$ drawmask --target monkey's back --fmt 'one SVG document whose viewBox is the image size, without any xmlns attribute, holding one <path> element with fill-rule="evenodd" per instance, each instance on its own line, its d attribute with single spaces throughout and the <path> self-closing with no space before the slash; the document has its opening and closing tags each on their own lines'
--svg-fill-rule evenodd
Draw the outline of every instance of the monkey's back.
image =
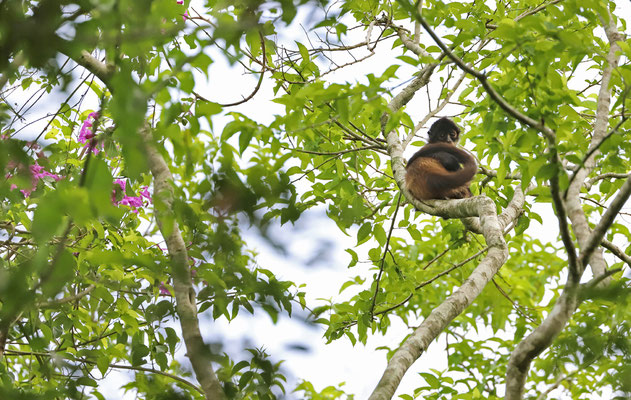
<svg viewBox="0 0 631 400">
<path fill-rule="evenodd" d="M 405 180 L 407 188 L 415 198 L 422 200 L 437 199 L 459 199 L 473 196 L 468 186 L 477 172 L 477 165 L 474 158 L 467 152 L 453 145 L 445 143 L 436 143 L 425 146 L 412 156 L 406 167 L 406 175 Z M 448 152 L 458 158 L 463 167 L 455 171 L 448 171 L 439 161 L 431 156 L 433 152 Z"/>
</svg>

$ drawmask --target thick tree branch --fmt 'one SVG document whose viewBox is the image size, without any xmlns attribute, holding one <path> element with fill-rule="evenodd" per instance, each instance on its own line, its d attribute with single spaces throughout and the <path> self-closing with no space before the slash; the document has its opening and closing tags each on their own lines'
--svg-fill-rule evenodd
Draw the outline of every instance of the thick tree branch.
<svg viewBox="0 0 631 400">
<path fill-rule="evenodd" d="M 406 31 L 403 27 L 397 26 L 399 27 L 394 27 L 397 33 L 403 44 L 406 48 L 414 53 L 420 57 L 430 57 L 432 56 L 415 41 L 411 40 L 408 36 Z"/>
<path fill-rule="evenodd" d="M 580 280 L 580 277 L 584 269 L 584 264 L 579 263 L 577 255 L 577 251 L 572 238 L 567 218 L 567 212 L 561 194 L 559 183 L 559 179 L 557 174 L 550 179 L 550 189 L 552 200 L 554 205 L 555 211 L 559 226 L 559 230 L 564 247 L 565 247 L 568 259 L 570 278 L 576 281 Z"/>
<path fill-rule="evenodd" d="M 199 326 L 199 322 L 197 314 L 196 295 L 192 283 L 191 274 L 188 263 L 188 252 L 180 231 L 172 207 L 174 199 L 173 186 L 173 177 L 164 159 L 154 146 L 151 131 L 146 126 L 140 133 L 149 164 L 150 169 L 154 179 L 154 200 L 156 204 L 156 219 L 171 258 L 171 263 L 174 293 L 176 300 L 176 308 L 188 357 L 191 362 L 196 376 L 206 396 L 206 400 L 225 399 L 225 394 L 212 368 L 210 348 L 204 343 Z"/>
<path fill-rule="evenodd" d="M 627 180 L 595 229 L 591 233 L 580 204 L 579 193 L 587 175 L 589 167 L 594 168 L 593 160 L 588 160 L 584 169 L 577 171 L 577 177 L 569 187 L 565 203 L 568 207 L 572 226 L 581 246 L 581 252 L 577 260 L 572 259 L 574 252 L 568 253 L 570 264 L 570 272 L 566 285 L 551 311 L 540 326 L 539 326 L 517 346 L 511 355 L 507 369 L 506 382 L 506 400 L 519 400 L 523 397 L 524 387 L 532 360 L 550 346 L 553 341 L 564 328 L 579 304 L 580 279 L 584 271 L 584 265 L 589 260 L 596 276 L 597 270 L 601 275 L 606 273 L 606 265 L 602 256 L 602 252 L 594 253 L 619 210 L 631 193 L 631 179 Z M 619 38 L 613 17 L 609 14 L 609 20 L 603 24 L 611 45 L 604 71 L 598 98 L 597 113 L 597 123 L 595 124 L 593 146 L 605 136 L 608 119 L 610 98 L 609 81 L 613 69 L 617 65 L 616 42 Z M 555 205 L 560 204 L 562 211 L 564 203 L 556 197 L 559 193 L 557 177 L 550 181 Z M 558 214 L 560 225 L 565 217 Z M 564 236 L 564 243 L 569 251 L 568 245 Z M 601 260 L 597 259 L 600 253 Z M 583 174 L 579 178 L 578 173 Z"/>
<path fill-rule="evenodd" d="M 149 127 L 145 127 L 138 132 L 142 140 L 154 181 L 154 200 L 156 204 L 156 219 L 166 244 L 171 260 L 171 268 L 176 305 L 176 312 L 180 320 L 182 335 L 187 351 L 187 355 L 207 400 L 222 399 L 226 398 L 221 385 L 212 367 L 210 356 L 210 350 L 203 340 L 199 326 L 199 322 L 197 314 L 196 296 L 192 283 L 188 262 L 188 253 L 173 211 L 172 205 L 174 200 L 173 186 L 173 177 L 162 155 L 156 150 Z M 107 84 L 115 72 L 114 66 L 104 64 L 83 50 L 79 58 L 66 54 Z"/>
<path fill-rule="evenodd" d="M 596 226 L 591 233 L 580 253 L 580 260 L 584 262 L 591 256 L 603 239 L 607 231 L 620 211 L 631 195 L 631 176 L 625 182 Z"/>
<path fill-rule="evenodd" d="M 581 249 L 585 250 L 591 234 L 591 230 L 580 200 L 580 193 L 589 175 L 597 165 L 596 159 L 600 155 L 599 146 L 611 133 L 607 134 L 611 99 L 610 83 L 613 72 L 618 64 L 620 48 L 616 41 L 623 39 L 618 31 L 612 16 L 608 15 L 609 20 L 603 23 L 606 35 L 609 41 L 610 47 L 606 59 L 598 94 L 596 119 L 594 123 L 594 128 L 587 156 L 583 164 L 572 176 L 565 197 L 565 202 L 569 218 L 572 224 L 572 228 Z M 590 251 L 591 257 L 587 259 L 583 265 L 590 264 L 594 277 L 603 274 L 608 268 L 601 249 L 595 248 Z M 611 131 L 616 131 L 620 124 Z"/>
<path fill-rule="evenodd" d="M 412 197 L 404 185 L 405 173 L 402 143 L 396 131 L 385 132 L 388 116 L 382 117 L 382 129 L 387 140 L 388 152 L 390 156 L 394 178 L 406 199 L 418 209 L 436 215 L 455 218 L 479 217 L 480 221 L 479 225 L 488 246 L 488 253 L 463 284 L 441 304 L 437 306 L 414 332 L 392 356 L 377 386 L 370 397 L 371 400 L 380 400 L 392 398 L 401 380 L 409 368 L 423 353 L 434 339 L 464 310 L 473 302 L 505 262 L 508 256 L 508 251 L 502 232 L 504 227 L 497 216 L 495 203 L 485 195 L 465 199 L 445 201 L 435 200 L 421 202 Z M 387 107 L 394 113 L 408 102 L 419 89 L 427 83 L 434 67 L 430 65 L 398 95 L 394 97 Z M 512 208 L 506 213 L 506 221 L 512 216 L 516 217 L 520 214 Z M 522 191 L 516 191 L 516 203 L 523 199 Z"/>
<path fill-rule="evenodd" d="M 553 341 L 564 328 L 567 322 L 574 312 L 578 304 L 579 283 L 569 277 L 562 292 L 549 314 L 539 326 L 526 338 L 518 344 L 512 353 L 507 368 L 506 378 L 507 377 L 505 400 L 517 400 L 522 398 L 525 384 L 531 362 L 536 357 L 552 344 Z"/>
<path fill-rule="evenodd" d="M 371 400 L 391 399 L 405 373 L 410 367 L 426 350 L 431 342 L 459 315 L 473 302 L 505 262 L 508 256 L 508 250 L 503 238 L 501 226 L 496 213 L 494 201 L 484 196 L 478 196 L 469 199 L 446 201 L 432 201 L 436 203 L 446 203 L 441 208 L 445 214 L 453 217 L 472 216 L 479 216 L 484 236 L 489 247 L 487 255 L 458 289 L 442 303 L 434 309 L 415 331 L 397 350 L 389 361 L 380 381 L 370 397 Z"/>
</svg>

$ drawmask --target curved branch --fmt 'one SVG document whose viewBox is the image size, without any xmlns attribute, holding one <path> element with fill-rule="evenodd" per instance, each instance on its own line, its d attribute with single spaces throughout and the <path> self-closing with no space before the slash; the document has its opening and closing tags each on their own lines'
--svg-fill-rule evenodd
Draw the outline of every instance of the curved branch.
<svg viewBox="0 0 631 400">
<path fill-rule="evenodd" d="M 618 31 L 613 17 L 609 15 L 609 21 L 603 21 L 603 26 L 610 45 L 602 75 L 597 101 L 596 119 L 594 123 L 594 128 L 588 151 L 581 163 L 571 177 L 564 197 L 568 213 L 574 233 L 581 248 L 586 247 L 591 231 L 587 218 L 579 197 L 581 190 L 590 174 L 596 166 L 596 157 L 600 154 L 599 147 L 620 128 L 626 119 L 624 116 L 618 124 L 608 132 L 609 117 L 611 98 L 610 82 L 614 71 L 618 64 L 620 48 L 617 42 L 622 36 Z M 590 264 L 594 277 L 603 274 L 608 268 L 602 252 L 598 249 L 584 262 Z M 603 284 L 608 283 L 604 280 Z"/>
<path fill-rule="evenodd" d="M 589 261 L 596 277 L 606 274 L 606 265 L 601 252 L 595 252 L 611 223 L 631 194 L 631 177 L 625 182 L 614 200 L 594 230 L 590 230 L 578 196 L 589 170 L 595 165 L 593 158 L 587 161 L 584 169 L 578 169 L 577 177 L 568 188 L 565 204 L 559 198 L 558 177 L 551 179 L 552 194 L 556 206 L 559 202 L 563 213 L 567 204 L 568 215 L 582 250 L 577 259 L 573 259 L 575 252 L 568 247 L 564 238 L 570 263 L 570 272 L 565 287 L 553 307 L 550 313 L 540 325 L 518 345 L 512 353 L 507 367 L 506 380 L 506 400 L 518 400 L 522 398 L 531 361 L 550 346 L 553 341 L 564 328 L 580 303 L 580 279 L 584 271 L 584 265 Z M 610 47 L 598 97 L 597 115 L 591 147 L 597 146 L 606 136 L 610 99 L 609 82 L 613 69 L 617 64 L 617 41 L 619 37 L 613 16 L 609 14 L 609 20 L 603 24 L 610 43 Z M 559 215 L 560 225 L 565 221 L 565 215 Z M 593 150 L 592 157 L 597 153 Z"/>
<path fill-rule="evenodd" d="M 248 101 L 254 97 L 259 90 L 262 84 L 263 79 L 266 68 L 266 56 L 265 39 L 262 33 L 259 30 L 260 41 L 261 39 L 262 59 L 262 65 L 259 79 L 256 86 L 250 95 L 241 100 L 232 103 L 224 104 L 219 104 L 220 106 L 225 107 L 229 107 L 239 105 L 244 103 Z"/>
<path fill-rule="evenodd" d="M 411 40 L 407 35 L 403 27 L 397 26 L 393 28 L 396 30 L 398 36 L 401 40 L 403 44 L 406 48 L 414 53 L 420 57 L 430 57 L 432 56 L 415 41 Z"/>
<path fill-rule="evenodd" d="M 620 211 L 631 195 L 631 177 L 629 177 L 622 186 L 599 222 L 588 237 L 584 245 L 580 254 L 580 261 L 585 262 L 589 259 L 598 246 L 602 241 L 607 231 Z"/>
<path fill-rule="evenodd" d="M 404 342 L 390 359 L 381 379 L 369 399 L 374 400 L 380 400 L 391 399 L 408 368 L 423 354 L 433 340 L 461 313 L 473 302 L 505 262 L 508 256 L 508 249 L 502 235 L 502 230 L 495 209 L 494 201 L 485 196 L 479 196 L 466 199 L 447 201 L 433 201 L 445 203 L 444 209 L 449 211 L 450 216 L 463 216 L 467 214 L 471 215 L 470 211 L 475 211 L 475 215 L 479 216 L 489 250 L 485 257 L 460 287 L 442 303 L 434 309 L 415 331 Z"/>
<path fill-rule="evenodd" d="M 80 292 L 63 298 L 37 304 L 37 308 L 55 308 L 60 305 L 72 302 L 79 300 L 84 297 L 91 292 L 96 288 L 96 284 L 90 284 L 87 288 Z"/>
<path fill-rule="evenodd" d="M 479 217 L 481 230 L 489 247 L 487 254 L 462 285 L 442 303 L 434 309 L 415 331 L 408 337 L 391 358 L 379 382 L 369 398 L 371 400 L 380 400 L 391 399 L 407 370 L 423 353 L 434 339 L 461 313 L 472 303 L 501 267 L 508 257 L 508 249 L 503 237 L 503 227 L 496 213 L 495 203 L 485 195 L 464 199 L 444 201 L 445 200 L 417 201 L 404 186 L 405 173 L 402 143 L 396 131 L 384 132 L 388 119 L 387 114 L 382 117 L 382 130 L 387 140 L 387 148 L 390 156 L 394 178 L 404 197 L 418 209 L 439 216 L 456 218 Z M 408 102 L 420 88 L 426 85 L 433 70 L 439 64 L 435 63 L 426 66 L 412 82 L 387 105 L 390 110 L 395 112 Z M 516 191 L 515 205 L 524 197 L 521 191 Z M 520 215 L 511 208 L 506 215 L 506 221 L 512 215 Z"/>
<path fill-rule="evenodd" d="M 603 239 L 601 243 L 602 246 L 607 249 L 622 261 L 626 263 L 627 265 L 631 266 L 631 256 L 630 256 L 625 253 L 618 247 L 613 243 L 605 239 Z"/>
<path fill-rule="evenodd" d="M 612 173 L 604 173 L 591 178 L 586 182 L 585 181 L 585 186 L 587 190 L 591 189 L 591 188 L 597 181 L 611 178 L 616 179 L 622 179 L 627 178 L 631 176 L 631 173 L 616 173 L 610 172 Z"/>
<path fill-rule="evenodd" d="M 479 81 L 489 95 L 502 109 L 522 123 L 535 129 L 541 132 L 548 137 L 554 138 L 556 133 L 543 124 L 524 114 L 519 111 L 507 102 L 489 83 L 485 74 L 474 69 L 466 64 L 449 49 L 435 33 L 420 14 L 416 13 L 413 15 L 443 52 L 457 65 L 464 71 L 473 76 Z"/>
</svg>

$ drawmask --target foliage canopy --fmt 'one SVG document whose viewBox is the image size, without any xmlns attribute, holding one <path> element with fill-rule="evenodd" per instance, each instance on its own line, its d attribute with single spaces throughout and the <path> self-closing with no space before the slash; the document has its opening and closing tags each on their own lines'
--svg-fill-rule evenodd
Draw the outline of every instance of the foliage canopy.
<svg viewBox="0 0 631 400">
<path fill-rule="evenodd" d="M 392 398 L 404 374 L 441 333 L 448 341 L 446 369 L 424 368 L 410 390 L 396 392 L 403 398 L 497 399 L 625 397 L 631 394 L 629 267 L 631 260 L 630 231 L 622 208 L 631 193 L 630 68 L 631 46 L 624 17 L 613 1 L 588 0 L 442 1 L 320 1 L 1 0 L 0 11 L 0 223 L 0 399 L 104 398 L 102 390 L 111 371 L 132 371 L 123 387 L 141 399 L 193 399 L 353 398 L 339 387 L 316 388 L 305 375 L 289 386 L 279 358 L 261 349 L 244 349 L 243 354 L 227 354 L 210 345 L 202 335 L 216 321 L 266 314 L 274 321 L 299 309 L 308 310 L 312 321 L 325 327 L 324 341 L 345 340 L 355 345 L 402 322 L 411 328 L 399 347 L 388 349 L 388 365 L 379 382 L 365 382 L 375 400 Z M 354 235 L 357 244 L 347 250 L 352 278 L 341 285 L 339 301 L 310 300 L 309 286 L 279 278 L 272 265 L 261 265 L 243 230 L 253 230 L 271 242 L 269 226 L 292 224 L 313 209 L 323 209 L 340 230 L 331 235 Z M 436 116 L 452 116 L 464 129 L 464 146 L 478 158 L 480 167 L 471 199 L 420 203 L 403 190 L 404 160 Z M 227 69 L 244 71 L 252 85 L 246 93 L 213 89 L 225 84 L 240 89 L 240 82 L 225 82 Z M 263 118 L 260 109 L 278 110 Z"/>
</svg>

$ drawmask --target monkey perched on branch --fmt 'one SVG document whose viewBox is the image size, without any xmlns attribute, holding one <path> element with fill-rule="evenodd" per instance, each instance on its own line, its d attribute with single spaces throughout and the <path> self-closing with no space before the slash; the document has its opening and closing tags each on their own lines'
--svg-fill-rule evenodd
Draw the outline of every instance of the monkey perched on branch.
<svg viewBox="0 0 631 400">
<path fill-rule="evenodd" d="M 459 199 L 473 196 L 468 186 L 477 172 L 477 165 L 474 157 L 466 151 L 455 146 L 459 140 L 460 128 L 448 118 L 444 117 L 433 123 L 428 132 L 429 142 L 413 155 L 407 163 L 405 180 L 407 188 L 415 198 L 420 200 L 439 199 Z"/>
</svg>

